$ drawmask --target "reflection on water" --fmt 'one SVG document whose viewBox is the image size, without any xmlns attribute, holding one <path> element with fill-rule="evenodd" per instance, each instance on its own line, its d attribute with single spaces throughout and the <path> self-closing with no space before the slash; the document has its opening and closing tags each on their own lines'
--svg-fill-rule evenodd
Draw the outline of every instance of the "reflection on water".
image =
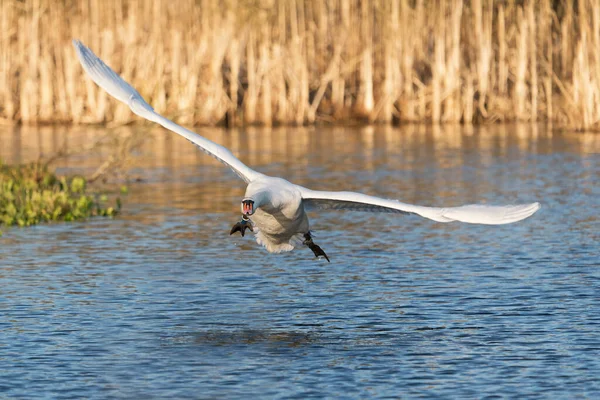
<svg viewBox="0 0 600 400">
<path fill-rule="evenodd" d="M 200 128 L 194 129 L 208 138 L 229 148 L 249 165 L 259 166 L 280 163 L 288 167 L 307 166 L 309 159 L 326 162 L 333 155 L 341 154 L 362 159 L 364 169 L 375 169 L 387 152 L 399 147 L 415 150 L 411 158 L 403 161 L 413 162 L 418 158 L 425 155 L 429 158 L 440 158 L 438 162 L 444 167 L 463 163 L 470 152 L 477 151 L 482 159 L 496 156 L 507 156 L 509 151 L 532 151 L 546 153 L 558 150 L 578 154 L 600 154 L 600 135 L 592 133 L 555 132 L 536 125 L 508 124 L 477 127 L 410 125 L 400 128 L 388 126 L 370 126 L 358 128 L 342 127 L 299 127 L 262 128 L 250 127 L 242 129 L 226 130 L 218 128 Z M 91 144 L 108 133 L 112 136 L 123 137 L 142 132 L 149 138 L 144 145 L 144 157 L 139 159 L 139 166 L 150 167 L 196 165 L 213 165 L 215 161 L 198 152 L 186 141 L 159 127 L 148 125 L 144 126 L 124 126 L 120 128 L 44 126 L 35 127 L 19 126 L 0 129 L 0 157 L 8 163 L 18 163 L 32 161 L 55 153 L 60 150 L 75 150 Z M 85 158 L 69 163 L 65 161 L 63 165 L 72 167 L 93 165 L 97 160 L 98 154 L 86 153 Z M 452 158 L 444 157 L 452 150 Z"/>
<path fill-rule="evenodd" d="M 214 128 L 200 128 L 196 130 L 208 138 L 229 148 L 248 165 L 265 173 L 281 176 L 296 183 L 319 189 L 342 188 L 431 205 L 439 204 L 445 197 L 451 203 L 487 201 L 482 195 L 492 192 L 500 199 L 531 201 L 531 196 L 518 195 L 523 188 L 510 188 L 511 177 L 500 170 L 494 180 L 487 179 L 492 167 L 509 165 L 533 181 L 539 176 L 537 161 L 526 157 L 530 153 L 548 155 L 558 152 L 568 155 L 568 162 L 585 163 L 589 157 L 600 154 L 600 135 L 588 133 L 557 133 L 539 126 L 518 124 L 483 127 L 431 126 L 419 125 L 396 128 L 390 126 L 301 128 L 252 128 L 229 130 Z M 60 170 L 90 174 L 110 155 L 119 139 L 141 134 L 148 137 L 133 153 L 132 178 L 142 178 L 149 184 L 140 189 L 156 203 L 167 204 L 176 203 L 182 207 L 200 194 L 191 189 L 202 190 L 197 182 L 209 182 L 214 196 L 203 199 L 202 208 L 223 211 L 223 201 L 243 193 L 243 186 L 215 160 L 206 156 L 185 140 L 161 128 L 150 125 L 109 129 L 97 127 L 66 128 L 58 126 L 0 128 L 0 158 L 9 163 L 27 162 L 62 151 L 76 152 L 101 138 L 106 145 L 56 162 Z M 582 178 L 593 179 L 591 168 L 581 165 Z M 427 185 L 418 185 L 418 178 L 426 174 Z M 358 171 L 349 181 L 349 171 Z M 326 170 L 327 182 L 321 177 Z"/>
<path fill-rule="evenodd" d="M 198 333 L 194 336 L 194 342 L 199 345 L 226 346 L 245 344 L 251 345 L 261 343 L 271 345 L 281 345 L 297 347 L 312 343 L 315 341 L 313 334 L 305 332 L 285 332 L 262 330 L 257 330 L 244 329 L 235 331 L 215 330 Z"/>
<path fill-rule="evenodd" d="M 539 125 L 505 124 L 478 127 L 409 125 L 400 128 L 391 126 L 341 127 L 286 127 L 264 128 L 250 127 L 230 130 L 203 127 L 191 128 L 206 137 L 229 148 L 247 163 L 256 166 L 280 163 L 290 166 L 307 166 L 307 155 L 312 155 L 315 161 L 328 159 L 333 153 L 360 157 L 367 169 L 376 168 L 379 154 L 385 155 L 388 149 L 400 147 L 416 150 L 415 158 L 426 153 L 428 157 L 444 156 L 449 150 L 458 150 L 452 159 L 440 160 L 442 166 L 464 163 L 465 154 L 476 149 L 482 158 L 505 155 L 510 151 L 535 151 L 546 153 L 557 150 L 580 154 L 600 154 L 600 135 L 594 133 L 568 132 L 556 132 Z M 144 144 L 145 156 L 138 165 L 148 167 L 194 165 L 210 165 L 216 162 L 198 152 L 186 141 L 156 125 L 139 125 L 114 128 L 87 126 L 74 127 L 54 126 L 25 126 L 3 127 L 0 131 L 0 158 L 9 163 L 18 163 L 32 161 L 42 156 L 52 154 L 60 150 L 73 150 L 89 145 L 108 132 L 112 135 L 124 137 L 136 132 L 145 132 L 150 139 Z M 89 152 L 85 158 L 67 166 L 90 165 L 97 161 Z"/>
<path fill-rule="evenodd" d="M 310 215 L 319 243 L 331 257 L 331 264 L 315 261 L 308 249 L 271 256 L 249 238 L 229 237 L 229 228 L 237 221 L 244 185 L 235 175 L 176 136 L 148 126 L 114 128 L 106 142 L 143 132 L 149 137 L 134 153 L 130 174 L 143 180 L 132 185 L 119 218 L 9 229 L 0 240 L 0 393 L 8 398 L 143 398 L 316 398 L 345 396 L 355 398 L 434 396 L 448 398 L 516 397 L 595 398 L 600 392 L 600 274 L 598 267 L 600 234 L 599 135 L 555 133 L 538 126 L 509 125 L 480 128 L 448 127 L 291 128 L 238 130 L 202 129 L 206 136 L 232 149 L 243 160 L 263 172 L 315 188 L 356 190 L 422 204 L 499 203 L 541 201 L 543 207 L 534 217 L 517 224 L 494 227 L 460 224 L 441 224 L 415 217 L 354 213 L 323 212 Z M 0 130 L 0 156 L 9 162 L 25 162 L 62 148 L 77 149 L 103 135 L 105 129 L 44 127 Z M 59 161 L 62 172 L 85 172 L 95 169 L 111 150 L 109 146 Z"/>
</svg>

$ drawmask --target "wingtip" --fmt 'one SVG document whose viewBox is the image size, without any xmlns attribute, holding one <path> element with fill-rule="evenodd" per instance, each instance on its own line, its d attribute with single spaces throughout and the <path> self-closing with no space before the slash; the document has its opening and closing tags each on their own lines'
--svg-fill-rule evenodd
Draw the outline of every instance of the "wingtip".
<svg viewBox="0 0 600 400">
<path fill-rule="evenodd" d="M 529 207 L 527 207 L 528 215 L 529 216 L 533 215 L 535 213 L 541 208 L 541 204 L 538 202 L 534 202 L 529 205 Z"/>
<path fill-rule="evenodd" d="M 517 206 L 513 215 L 512 216 L 512 222 L 516 222 L 527 218 L 531 216 L 539 210 L 541 206 L 539 202 L 535 202 L 525 205 Z"/>
<path fill-rule="evenodd" d="M 512 216 L 510 222 L 516 222 L 528 218 L 537 212 L 541 208 L 541 204 L 538 202 L 534 202 L 520 207 L 519 206 L 520 210 L 517 209 L 515 213 Z"/>
<path fill-rule="evenodd" d="M 72 43 L 77 52 L 80 53 L 86 46 L 79 40 L 75 38 L 73 38 L 72 41 Z"/>
<path fill-rule="evenodd" d="M 146 118 L 151 119 L 146 113 L 153 110 L 141 97 L 138 92 L 107 65 L 90 49 L 77 39 L 73 38 L 72 42 L 75 48 L 80 64 L 92 80 L 109 94 L 118 100 L 128 105 L 133 111 L 133 112 Z"/>
<path fill-rule="evenodd" d="M 72 39 L 72 43 L 75 49 L 80 62 L 83 67 L 87 70 L 92 63 L 90 62 L 92 61 L 90 57 L 89 56 L 88 52 L 91 52 L 80 40 L 76 39 Z"/>
</svg>

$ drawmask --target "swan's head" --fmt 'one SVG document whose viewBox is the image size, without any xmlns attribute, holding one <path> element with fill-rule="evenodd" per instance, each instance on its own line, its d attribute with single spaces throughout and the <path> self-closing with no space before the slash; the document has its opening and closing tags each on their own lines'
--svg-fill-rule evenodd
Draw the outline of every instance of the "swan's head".
<svg viewBox="0 0 600 400">
<path fill-rule="evenodd" d="M 241 210 L 243 215 L 248 216 L 253 215 L 255 211 L 254 205 L 254 201 L 251 199 L 246 198 L 242 200 L 241 206 Z"/>
</svg>

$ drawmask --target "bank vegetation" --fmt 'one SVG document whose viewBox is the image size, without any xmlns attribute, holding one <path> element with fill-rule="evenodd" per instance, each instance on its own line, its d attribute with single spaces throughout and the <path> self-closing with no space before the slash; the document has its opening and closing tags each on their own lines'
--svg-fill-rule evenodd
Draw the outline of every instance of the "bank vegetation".
<svg viewBox="0 0 600 400">
<path fill-rule="evenodd" d="M 108 206 L 106 196 L 91 193 L 87 186 L 87 180 L 80 176 L 69 177 L 59 176 L 50 170 L 46 164 L 38 163 L 32 163 L 24 165 L 11 166 L 3 165 L 0 160 L 0 227 L 15 225 L 23 227 L 45 222 L 72 221 L 84 219 L 94 216 L 114 216 L 120 208 L 120 199 L 116 198 L 116 206 Z"/>
</svg>

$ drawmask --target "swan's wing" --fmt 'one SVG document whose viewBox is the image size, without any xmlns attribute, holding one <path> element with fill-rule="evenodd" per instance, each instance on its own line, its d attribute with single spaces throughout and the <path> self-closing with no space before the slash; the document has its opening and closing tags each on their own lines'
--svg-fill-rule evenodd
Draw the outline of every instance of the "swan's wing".
<svg viewBox="0 0 600 400">
<path fill-rule="evenodd" d="M 144 118 L 157 123 L 170 130 L 182 136 L 197 146 L 203 151 L 231 168 L 244 181 L 249 182 L 262 175 L 248 167 L 239 160 L 226 148 L 182 127 L 170 120 L 155 112 L 153 108 L 146 102 L 136 90 L 118 75 L 89 49 L 78 40 L 72 40 L 81 64 L 93 81 L 115 98 L 128 105 L 134 113 Z"/>
<path fill-rule="evenodd" d="M 467 205 L 456 207 L 427 207 L 408 204 L 400 202 L 352 192 L 339 192 L 317 191 L 300 187 L 301 194 L 306 207 L 320 209 L 337 209 L 361 211 L 414 214 L 440 222 L 459 221 L 469 223 L 497 225 L 515 222 L 527 218 L 537 211 L 540 207 L 540 203 L 501 206 L 481 205 Z"/>
</svg>

